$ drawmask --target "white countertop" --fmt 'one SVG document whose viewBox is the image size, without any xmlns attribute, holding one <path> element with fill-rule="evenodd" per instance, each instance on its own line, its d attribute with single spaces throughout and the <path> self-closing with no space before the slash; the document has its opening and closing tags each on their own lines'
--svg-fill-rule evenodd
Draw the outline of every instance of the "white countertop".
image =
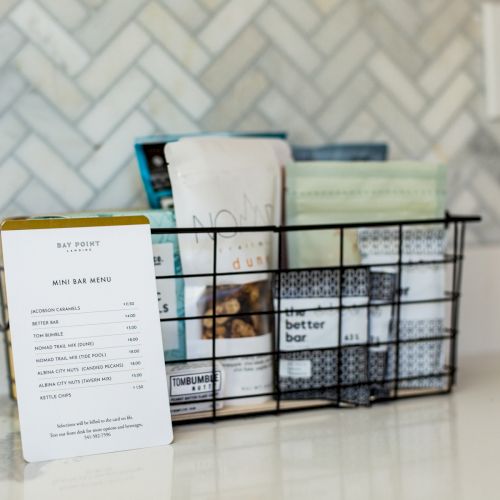
<svg viewBox="0 0 500 500">
<path fill-rule="evenodd" d="M 408 499 L 499 499 L 500 493 L 500 355 L 469 357 L 461 361 L 457 388 L 451 396 L 437 396 L 377 405 L 371 408 L 314 410 L 291 414 L 174 427 L 175 442 L 172 446 L 36 464 L 26 464 L 21 457 L 16 406 L 6 398 L 0 399 L 0 499 L 68 499 L 75 500 L 172 498 L 215 499 L 314 499 L 318 498 L 403 500 Z"/>
</svg>

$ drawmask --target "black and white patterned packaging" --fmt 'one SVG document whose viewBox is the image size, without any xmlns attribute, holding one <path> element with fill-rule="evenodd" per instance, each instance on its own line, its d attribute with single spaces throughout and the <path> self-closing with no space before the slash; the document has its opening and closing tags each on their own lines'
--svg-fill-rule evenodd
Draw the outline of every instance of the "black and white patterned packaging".
<svg viewBox="0 0 500 500">
<path fill-rule="evenodd" d="M 367 270 L 361 268 L 343 270 L 342 305 L 347 308 L 342 310 L 342 318 L 341 329 L 339 325 L 340 270 L 325 270 L 317 271 L 307 270 L 283 272 L 281 276 L 280 297 L 280 345 L 279 384 L 282 399 L 309 399 L 313 398 L 326 399 L 353 404 L 368 404 L 370 399 L 370 388 L 368 382 L 368 315 L 367 311 L 369 284 L 369 274 Z M 275 305 L 277 306 L 278 283 L 275 279 Z M 340 373 L 340 385 L 347 386 L 338 390 Z M 341 348 L 339 349 L 339 331 Z"/>
<path fill-rule="evenodd" d="M 444 333 L 445 307 L 443 302 L 431 302 L 416 304 L 404 304 L 405 301 L 423 301 L 443 298 L 445 293 L 445 270 L 443 264 L 426 264 L 424 262 L 443 260 L 445 247 L 445 229 L 437 226 L 427 227 L 404 227 L 402 246 L 402 264 L 421 262 L 425 264 L 404 265 L 401 274 L 401 301 L 399 323 L 399 339 L 404 342 L 399 344 L 399 353 L 395 345 L 389 345 L 386 375 L 387 379 L 394 379 L 397 372 L 399 380 L 399 388 L 442 388 L 446 380 L 445 376 L 432 376 L 444 372 L 444 361 L 443 340 L 425 340 L 425 338 L 443 337 Z M 399 250 L 399 228 L 367 228 L 359 230 L 359 243 L 363 264 L 372 264 L 397 263 Z M 394 316 L 389 340 L 395 341 L 397 337 L 397 322 Z M 377 266 L 374 270 L 382 269 L 394 273 L 397 278 L 397 264 L 381 268 Z"/>
<path fill-rule="evenodd" d="M 385 397 L 389 395 L 389 387 L 385 383 L 387 368 L 388 349 L 387 344 L 392 321 L 394 308 L 391 302 L 394 302 L 396 287 L 396 274 L 394 270 L 383 267 L 370 270 L 370 282 L 369 337 L 370 342 L 369 355 L 369 379 L 371 383 L 372 394 L 376 397 Z"/>
</svg>

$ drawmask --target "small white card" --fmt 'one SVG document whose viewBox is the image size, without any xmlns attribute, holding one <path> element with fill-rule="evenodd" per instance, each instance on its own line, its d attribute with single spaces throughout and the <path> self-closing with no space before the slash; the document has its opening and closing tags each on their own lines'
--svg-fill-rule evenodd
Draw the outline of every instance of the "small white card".
<svg viewBox="0 0 500 500">
<path fill-rule="evenodd" d="M 2 227 L 2 244 L 17 390 L 23 454 L 27 461 L 39 461 L 169 444 L 173 438 L 163 352 L 149 222 L 144 216 L 83 219 L 7 220 Z"/>
</svg>

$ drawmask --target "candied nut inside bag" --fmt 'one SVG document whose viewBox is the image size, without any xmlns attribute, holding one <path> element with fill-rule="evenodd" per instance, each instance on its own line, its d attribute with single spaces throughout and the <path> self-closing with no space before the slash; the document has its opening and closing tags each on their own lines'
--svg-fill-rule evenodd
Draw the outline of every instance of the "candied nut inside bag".
<svg viewBox="0 0 500 500">
<path fill-rule="evenodd" d="M 201 299 L 203 316 L 215 316 L 215 334 L 216 338 L 232 339 L 261 336 L 271 332 L 273 325 L 269 314 L 263 314 L 272 310 L 271 291 L 269 281 L 263 281 L 248 283 L 241 285 L 223 285 L 216 288 L 216 300 L 215 315 L 213 305 L 213 287 L 208 287 Z M 213 326 L 214 322 L 213 318 L 207 317 L 202 320 L 203 328 L 202 339 L 212 339 L 214 330 Z"/>
</svg>

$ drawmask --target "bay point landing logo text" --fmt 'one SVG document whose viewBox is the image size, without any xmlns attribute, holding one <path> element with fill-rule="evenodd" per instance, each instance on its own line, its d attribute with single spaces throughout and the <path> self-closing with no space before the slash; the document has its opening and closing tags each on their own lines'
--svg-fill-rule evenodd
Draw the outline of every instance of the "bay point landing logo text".
<svg viewBox="0 0 500 500">
<path fill-rule="evenodd" d="M 67 253 L 82 252 L 90 252 L 99 247 L 102 241 L 98 240 L 76 240 L 74 241 L 67 241 L 57 242 L 56 245 L 57 249 L 61 249 L 66 251 Z"/>
</svg>

